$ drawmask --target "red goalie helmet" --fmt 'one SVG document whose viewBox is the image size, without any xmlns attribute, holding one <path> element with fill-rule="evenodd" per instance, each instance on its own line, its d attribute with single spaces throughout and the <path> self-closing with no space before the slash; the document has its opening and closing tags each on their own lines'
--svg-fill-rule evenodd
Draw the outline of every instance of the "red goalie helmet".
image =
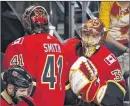
<svg viewBox="0 0 130 106">
<path fill-rule="evenodd" d="M 49 31 L 49 27 L 48 25 L 49 19 L 48 14 L 44 7 L 40 6 L 31 6 L 27 8 L 22 16 L 22 23 L 25 30 L 26 31 L 28 31 L 26 32 L 30 34 L 35 33 L 47 32 Z"/>
</svg>

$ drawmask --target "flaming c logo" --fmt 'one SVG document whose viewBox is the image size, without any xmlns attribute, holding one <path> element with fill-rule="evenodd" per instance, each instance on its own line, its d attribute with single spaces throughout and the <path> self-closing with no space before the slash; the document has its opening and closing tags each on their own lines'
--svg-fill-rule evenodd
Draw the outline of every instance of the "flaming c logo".
<svg viewBox="0 0 130 106">
<path fill-rule="evenodd" d="M 34 15 L 30 18 L 32 18 L 32 22 L 36 22 L 42 24 L 46 23 L 47 21 L 46 13 L 41 9 L 35 9 L 34 11 Z"/>
</svg>

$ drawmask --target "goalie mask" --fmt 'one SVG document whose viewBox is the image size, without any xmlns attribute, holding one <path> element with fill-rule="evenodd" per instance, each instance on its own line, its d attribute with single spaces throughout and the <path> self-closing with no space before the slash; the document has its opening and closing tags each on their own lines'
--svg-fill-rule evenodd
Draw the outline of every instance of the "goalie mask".
<svg viewBox="0 0 130 106">
<path fill-rule="evenodd" d="M 44 7 L 40 6 L 31 6 L 27 8 L 24 13 L 22 17 L 22 23 L 25 30 L 28 34 L 39 33 L 44 32 L 48 32 L 49 30 L 48 22 L 49 20 L 49 16 L 47 12 Z"/>
<path fill-rule="evenodd" d="M 85 56 L 89 57 L 93 55 L 93 54 L 96 50 L 97 49 L 104 43 L 106 36 L 106 30 L 103 23 L 98 19 L 92 19 L 88 20 L 85 22 L 84 23 L 82 26 L 81 32 L 80 35 L 83 48 L 83 52 Z"/>
</svg>

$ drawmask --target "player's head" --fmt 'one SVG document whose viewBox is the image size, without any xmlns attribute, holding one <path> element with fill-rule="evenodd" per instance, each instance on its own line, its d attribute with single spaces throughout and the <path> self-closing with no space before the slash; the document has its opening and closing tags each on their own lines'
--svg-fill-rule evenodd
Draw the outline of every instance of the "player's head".
<svg viewBox="0 0 130 106">
<path fill-rule="evenodd" d="M 4 72 L 3 79 L 6 85 L 6 89 L 8 94 L 11 96 L 12 100 L 16 103 L 21 100 L 20 97 L 21 96 L 27 96 L 31 93 L 32 87 L 32 78 L 26 70 L 19 66 L 14 66 L 14 67 L 7 69 L 8 70 Z"/>
<path fill-rule="evenodd" d="M 87 48 L 88 52 L 87 50 L 86 52 L 90 53 L 91 55 L 93 54 L 97 47 L 99 47 L 104 43 L 106 36 L 106 30 L 104 24 L 98 19 L 92 19 L 85 21 L 82 26 L 80 35 L 83 48 Z M 90 49 L 89 51 L 88 48 Z M 92 53 L 89 52 L 94 52 Z"/>
<path fill-rule="evenodd" d="M 22 20 L 21 18 L 23 26 L 25 30 L 28 34 L 39 33 L 44 32 L 48 32 L 49 30 L 49 23 L 48 25 L 49 20 L 49 16 L 45 8 L 41 6 L 31 6 L 26 9 L 25 10 L 24 14 L 22 16 Z"/>
</svg>

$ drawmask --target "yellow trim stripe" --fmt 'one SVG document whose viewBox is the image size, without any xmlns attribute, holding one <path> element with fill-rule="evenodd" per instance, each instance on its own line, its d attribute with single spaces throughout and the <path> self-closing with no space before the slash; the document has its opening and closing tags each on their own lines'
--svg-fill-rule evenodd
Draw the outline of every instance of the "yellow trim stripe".
<svg viewBox="0 0 130 106">
<path fill-rule="evenodd" d="M 1 94 L 1 95 L 8 104 L 12 104 L 13 103 L 14 104 L 11 98 L 8 94 L 6 90 L 4 90 Z"/>
<path fill-rule="evenodd" d="M 92 99 L 92 100 L 89 101 L 88 98 L 88 94 L 90 90 L 90 88 L 95 80 L 96 80 L 96 78 L 94 79 L 93 80 L 90 85 L 86 93 L 86 101 L 89 103 L 94 100 L 94 99 L 96 95 L 98 90 L 99 90 L 100 86 L 100 81 L 99 84 L 98 88 L 95 94 Z"/>
<path fill-rule="evenodd" d="M 108 80 L 107 82 L 111 82 L 117 85 L 123 93 L 125 97 L 126 91 L 119 83 L 118 83 L 112 80 Z"/>
<path fill-rule="evenodd" d="M 65 86 L 65 90 L 71 89 L 70 88 L 70 83 Z"/>
<path fill-rule="evenodd" d="M 107 86 L 108 88 L 108 84 L 101 86 L 98 90 L 96 94 L 96 98 L 94 99 L 97 101 L 95 101 L 99 106 L 102 101 L 106 93 L 106 90 L 105 93 L 104 92 L 103 96 L 100 102 L 98 102 L 97 98 L 97 94 L 102 87 Z M 106 89 L 107 91 L 107 88 Z"/>
<path fill-rule="evenodd" d="M 36 86 L 36 82 L 33 81 L 33 86 Z"/>
</svg>

